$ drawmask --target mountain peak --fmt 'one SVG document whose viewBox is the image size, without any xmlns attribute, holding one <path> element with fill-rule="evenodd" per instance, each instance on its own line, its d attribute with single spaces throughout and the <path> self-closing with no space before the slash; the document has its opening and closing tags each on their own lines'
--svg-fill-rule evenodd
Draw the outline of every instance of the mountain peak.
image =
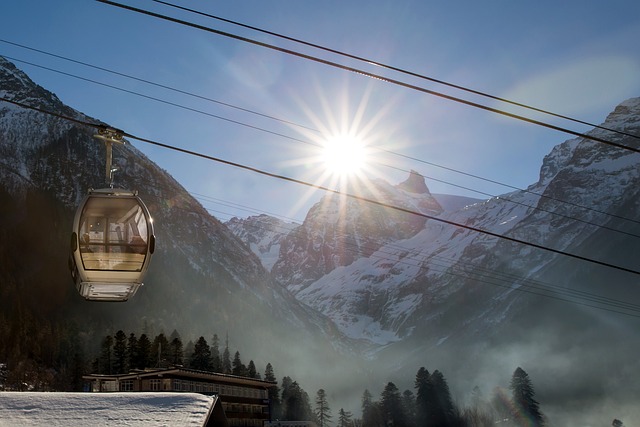
<svg viewBox="0 0 640 427">
<path fill-rule="evenodd" d="M 398 188 L 412 193 L 421 194 L 431 194 L 426 184 L 423 176 L 416 171 L 411 170 L 408 179 L 398 185 Z"/>
<path fill-rule="evenodd" d="M 0 96 L 9 100 L 21 102 L 32 106 L 60 112 L 61 114 L 72 117 L 81 117 L 79 113 L 62 103 L 56 95 L 49 91 L 38 85 L 25 73 L 8 60 L 0 55 Z"/>
</svg>

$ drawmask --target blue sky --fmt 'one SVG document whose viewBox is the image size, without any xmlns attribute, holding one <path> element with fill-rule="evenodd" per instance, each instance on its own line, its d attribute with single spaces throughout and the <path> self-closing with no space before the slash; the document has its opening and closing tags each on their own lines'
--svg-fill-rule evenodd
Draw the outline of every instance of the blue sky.
<svg viewBox="0 0 640 427">
<path fill-rule="evenodd" d="M 413 169 L 426 176 L 430 191 L 484 198 L 485 194 L 502 194 L 510 189 L 455 173 L 450 168 L 522 188 L 536 181 L 543 157 L 555 145 L 572 137 L 440 98 L 250 44 L 88 0 L 22 0 L 1 4 L 0 54 L 146 95 L 142 97 L 14 61 L 37 83 L 51 91 L 69 106 L 132 134 L 297 179 L 332 186 L 315 145 L 334 130 L 358 133 L 375 153 L 365 173 L 397 184 Z M 438 79 L 597 124 L 622 100 L 640 95 L 640 3 L 635 1 L 441 2 L 417 1 L 198 1 L 172 0 L 176 4 L 369 59 Z M 264 212 L 301 221 L 310 204 L 318 200 L 322 192 L 309 193 L 309 188 L 135 142 L 134 144 L 193 193 L 221 220 Z M 577 131 L 587 131 L 589 127 L 538 115 L 437 84 L 326 53 L 212 19 L 187 13 L 149 0 L 119 0 L 126 4 L 315 56 L 464 99 L 540 119 Z M 213 102 L 153 86 L 12 45 L 8 41 L 219 101 Z"/>
</svg>

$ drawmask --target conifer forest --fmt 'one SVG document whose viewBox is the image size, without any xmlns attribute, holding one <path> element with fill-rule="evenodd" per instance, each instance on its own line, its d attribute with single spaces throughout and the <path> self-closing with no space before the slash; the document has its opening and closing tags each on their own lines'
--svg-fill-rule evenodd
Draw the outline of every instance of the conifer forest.
<svg viewBox="0 0 640 427">
<path fill-rule="evenodd" d="M 192 369 L 215 372 L 277 382 L 269 391 L 272 419 L 286 421 L 310 420 L 322 427 L 330 426 L 347 427 L 417 426 L 488 427 L 499 423 L 505 426 L 544 426 L 546 420 L 535 394 L 533 381 L 521 366 L 515 370 L 507 387 L 496 385 L 478 385 L 470 391 L 471 399 L 462 406 L 455 400 L 443 372 L 420 367 L 416 372 L 414 384 L 403 391 L 391 380 L 380 390 L 363 390 L 359 408 L 346 408 L 338 401 L 331 401 L 330 384 L 311 395 L 293 378 L 285 373 L 279 380 L 271 363 L 258 367 L 252 358 L 246 364 L 240 352 L 229 347 L 229 337 L 215 334 L 208 340 L 203 336 L 194 341 L 184 342 L 176 329 L 169 336 L 161 333 L 154 336 L 144 333 L 118 331 L 101 339 L 98 347 L 91 351 L 86 348 L 84 339 L 72 324 L 58 330 L 38 327 L 26 320 L 22 333 L 33 338 L 14 345 L 14 354 L 24 348 L 29 348 L 29 357 L 12 359 L 10 353 L 0 355 L 10 363 L 1 364 L 0 379 L 0 390 L 29 391 L 83 391 L 82 374 L 121 374 L 136 370 L 182 366 Z M 1 331 L 3 342 L 15 340 L 21 332 L 5 328 Z M 490 394 L 483 394 L 481 388 L 493 387 Z"/>
</svg>

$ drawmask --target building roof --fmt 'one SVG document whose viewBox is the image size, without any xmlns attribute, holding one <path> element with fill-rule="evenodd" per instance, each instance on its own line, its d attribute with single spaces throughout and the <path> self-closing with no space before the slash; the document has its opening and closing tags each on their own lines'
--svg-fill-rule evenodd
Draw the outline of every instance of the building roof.
<svg viewBox="0 0 640 427">
<path fill-rule="evenodd" d="M 88 380 L 101 379 L 105 380 L 114 379 L 122 380 L 140 378 L 151 377 L 155 378 L 160 377 L 169 377 L 174 376 L 184 378 L 184 377 L 221 382 L 232 384 L 266 388 L 277 386 L 277 382 L 219 373 L 214 372 L 197 370 L 183 367 L 171 367 L 169 368 L 158 368 L 135 371 L 125 374 L 110 375 L 96 374 L 84 375 L 83 379 Z"/>
<path fill-rule="evenodd" d="M 124 425 L 175 426 L 228 426 L 220 400 L 215 396 L 207 396 L 195 393 L 165 393 L 159 392 L 143 393 L 58 393 L 20 392 L 0 392 L 0 427 L 21 425 L 19 426 L 83 427 L 89 425 L 113 426 Z"/>
</svg>

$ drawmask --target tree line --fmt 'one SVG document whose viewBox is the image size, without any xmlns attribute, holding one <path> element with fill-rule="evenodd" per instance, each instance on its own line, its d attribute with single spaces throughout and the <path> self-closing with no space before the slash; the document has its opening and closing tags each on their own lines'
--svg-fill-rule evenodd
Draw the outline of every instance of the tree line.
<svg viewBox="0 0 640 427">
<path fill-rule="evenodd" d="M 512 397 L 508 399 L 500 389 L 496 389 L 494 396 L 489 402 L 482 399 L 479 387 L 474 388 L 472 402 L 469 407 L 462 408 L 457 405 L 452 398 L 448 384 L 442 372 L 436 370 L 431 373 L 422 366 L 416 373 L 413 390 L 408 389 L 401 393 L 393 382 L 388 382 L 382 391 L 379 400 L 374 400 L 372 394 L 366 389 L 363 394 L 361 402 L 362 418 L 354 419 L 341 408 L 339 412 L 337 427 L 380 427 L 392 425 L 396 427 L 420 427 L 424 426 L 447 427 L 489 427 L 497 424 L 507 427 L 541 427 L 545 425 L 545 418 L 536 399 L 532 383 L 527 373 L 519 366 L 513 374 L 510 384 Z M 321 414 L 320 407 L 316 407 L 316 413 L 320 416 L 321 426 L 328 426 Z"/>
<path fill-rule="evenodd" d="M 0 308 L 0 391 L 82 391 L 82 375 L 86 373 L 87 361 L 84 339 L 77 326 L 72 322 L 60 322 L 39 318 L 18 302 L 5 316 Z M 0 306 L 4 303 L 0 294 Z"/>
<path fill-rule="evenodd" d="M 354 417 L 352 413 L 340 408 L 336 422 L 337 427 L 419 427 L 426 426 L 449 427 L 489 427 L 498 423 L 506 427 L 513 426 L 542 427 L 546 423 L 535 396 L 533 385 L 527 373 L 519 366 L 513 373 L 510 384 L 511 398 L 497 388 L 492 399 L 485 402 L 478 387 L 474 389 L 471 407 L 459 408 L 452 399 L 447 380 L 439 369 L 430 372 L 422 366 L 416 373 L 413 390 L 400 391 L 393 382 L 388 382 L 376 401 L 368 389 L 362 394 L 361 418 Z M 93 361 L 93 373 L 114 374 L 128 373 L 131 369 L 160 368 L 178 365 L 194 369 L 262 379 L 252 359 L 246 366 L 242 361 L 238 350 L 232 359 L 227 335 L 223 346 L 217 334 L 212 335 L 211 344 L 202 336 L 184 346 L 177 330 L 167 337 L 162 332 L 151 340 L 145 333 L 137 337 L 134 333 L 126 334 L 121 330 L 112 335 L 103 337 L 100 354 Z M 285 375 L 279 384 L 269 389 L 272 418 L 284 421 L 314 421 L 321 427 L 331 426 L 333 417 L 325 389 L 317 390 L 313 404 L 308 394 L 297 381 Z M 267 363 L 264 372 L 264 380 L 277 382 L 272 364 Z"/>
<path fill-rule="evenodd" d="M 517 426 L 538 427 L 544 426 L 546 421 L 535 395 L 533 384 L 527 373 L 520 366 L 513 372 L 508 391 L 496 387 L 488 400 L 484 398 L 478 386 L 473 389 L 469 405 L 461 408 L 452 399 L 448 384 L 442 372 L 435 370 L 431 373 L 422 367 L 416 372 L 413 390 L 408 389 L 401 392 L 393 382 L 388 382 L 376 400 L 368 389 L 362 392 L 360 418 L 341 407 L 334 418 L 324 389 L 318 390 L 313 401 L 297 381 L 286 375 L 278 383 L 271 363 L 267 363 L 261 375 L 252 359 L 245 365 L 238 350 L 232 358 L 227 335 L 223 344 L 216 333 L 209 343 L 202 335 L 195 342 L 189 341 L 185 346 L 177 330 L 168 336 L 161 333 L 152 338 L 146 334 L 126 333 L 120 330 L 103 338 L 98 352 L 91 360 L 85 357 L 83 339 L 76 326 L 72 323 L 60 328 L 35 326 L 37 322 L 19 309 L 21 323 L 11 323 L 22 327 L 13 328 L 0 321 L 0 335 L 4 345 L 0 346 L 0 390 L 31 391 L 82 391 L 82 375 L 87 373 L 116 374 L 127 373 L 131 370 L 179 365 L 194 369 L 242 376 L 276 382 L 276 386 L 269 389 L 272 418 L 284 421 L 314 421 L 321 427 L 379 427 L 392 425 L 396 427 L 485 427 L 499 425 L 507 427 Z M 622 427 L 624 423 L 614 418 L 613 426 Z M 28 357 L 24 357 L 24 350 L 28 349 Z"/>
<path fill-rule="evenodd" d="M 92 360 L 92 373 L 113 375 L 127 373 L 133 370 L 141 370 L 149 368 L 165 368 L 171 366 L 182 366 L 193 369 L 223 373 L 260 379 L 260 376 L 252 359 L 246 366 L 242 361 L 238 350 L 231 359 L 228 336 L 226 336 L 224 347 L 221 351 L 221 343 L 218 335 L 214 334 L 210 345 L 203 336 L 199 337 L 194 344 L 191 340 L 185 346 L 179 334 L 175 329 L 168 337 L 161 332 L 152 339 L 144 332 L 139 336 L 132 332 L 127 335 L 124 331 L 120 330 L 113 335 L 107 335 L 102 339 L 99 354 Z"/>
<path fill-rule="evenodd" d="M 401 393 L 393 382 L 388 382 L 382 391 L 379 400 L 375 400 L 369 390 L 364 391 L 361 402 L 362 418 L 355 418 L 352 413 L 340 408 L 336 422 L 337 427 L 458 427 L 486 427 L 498 425 L 509 427 L 541 427 L 545 425 L 545 418 L 540 410 L 530 378 L 522 368 L 518 367 L 513 374 L 510 384 L 512 398 L 505 398 L 504 393 L 497 389 L 491 401 L 483 401 L 478 387 L 474 388 L 472 403 L 470 407 L 460 408 L 454 403 L 446 380 L 441 372 L 436 369 L 432 374 L 422 366 L 416 374 L 414 385 L 415 392 L 408 389 Z M 325 389 L 319 389 L 315 400 L 314 421 L 321 427 L 331 426 L 333 416 L 327 401 Z"/>
<path fill-rule="evenodd" d="M 234 375 L 277 382 L 272 363 L 267 363 L 264 370 L 264 376 L 257 371 L 254 361 L 250 360 L 246 365 L 242 361 L 240 351 L 235 351 L 232 359 L 227 335 L 223 346 L 218 335 L 214 333 L 210 344 L 202 335 L 194 343 L 190 341 L 184 345 L 178 332 L 174 330 L 168 337 L 162 332 L 152 339 L 146 334 L 137 335 L 119 330 L 113 335 L 106 335 L 102 340 L 99 354 L 92 361 L 92 373 L 114 375 L 127 373 L 133 370 L 151 368 L 164 368 L 172 366 L 183 366 L 188 368 Z M 287 376 L 283 376 L 280 386 L 270 387 L 269 392 L 272 418 L 286 421 L 315 420 L 308 393 L 302 389 L 298 382 Z"/>
</svg>

